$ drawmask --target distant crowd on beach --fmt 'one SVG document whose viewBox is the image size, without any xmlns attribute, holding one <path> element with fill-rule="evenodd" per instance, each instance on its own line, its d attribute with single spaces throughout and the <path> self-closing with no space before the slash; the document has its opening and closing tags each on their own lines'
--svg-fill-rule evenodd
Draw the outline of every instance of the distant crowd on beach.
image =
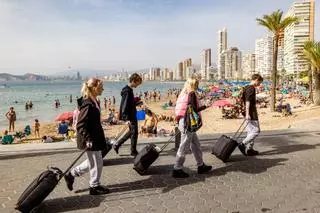
<svg viewBox="0 0 320 213">
<path fill-rule="evenodd" d="M 171 88 L 163 92 L 155 88 L 151 90 L 137 92 L 134 96 L 136 102 L 141 102 L 137 106 L 138 113 L 142 112 L 144 121 L 138 131 L 139 134 L 146 136 L 156 136 L 160 133 L 165 135 L 169 131 L 158 127 L 160 121 L 172 122 L 173 126 L 176 122 L 176 116 L 172 113 L 179 96 L 182 92 L 182 88 Z M 235 86 L 224 82 L 217 82 L 213 84 L 205 84 L 196 91 L 202 103 L 209 105 L 223 99 L 223 105 L 218 105 L 222 113 L 222 118 L 227 119 L 235 119 L 242 116 L 241 97 L 239 97 L 240 91 L 243 86 L 239 85 Z M 284 116 L 292 115 L 292 109 L 310 103 L 306 89 L 303 85 L 287 83 L 276 89 L 282 94 L 278 96 L 276 110 Z M 42 135 L 40 129 L 40 123 L 39 119 L 35 119 L 33 124 L 25 126 L 22 132 L 15 133 L 15 123 L 17 119 L 16 111 L 12 106 L 6 114 L 9 123 L 7 132 L 2 135 L 11 134 L 17 138 L 31 135 L 31 129 L 35 138 L 46 137 L 50 137 L 47 135 Z M 121 113 L 118 107 L 122 103 L 117 103 L 114 95 L 109 97 L 103 97 L 101 103 L 107 117 L 102 120 L 103 124 L 110 125 L 124 124 L 121 118 Z M 270 104 L 268 100 L 270 95 L 270 85 L 261 85 L 256 88 L 257 96 L 256 104 L 258 108 L 267 108 Z M 74 132 L 73 119 L 68 118 L 57 125 L 57 134 L 65 137 L 72 137 Z M 147 105 L 160 102 L 163 102 L 162 109 L 161 113 L 156 113 Z M 288 98 L 298 98 L 300 101 L 300 105 L 292 106 L 286 102 L 284 96 Z M 30 100 L 25 103 L 25 109 L 30 111 L 33 107 L 33 102 Z M 53 104 L 55 108 L 61 107 L 60 99 L 55 99 Z M 59 131 L 59 127 L 68 124 L 67 132 L 64 130 Z M 73 96 L 71 95 L 65 97 L 71 103 L 73 103 Z M 79 99 L 76 96 L 75 100 Z"/>
</svg>

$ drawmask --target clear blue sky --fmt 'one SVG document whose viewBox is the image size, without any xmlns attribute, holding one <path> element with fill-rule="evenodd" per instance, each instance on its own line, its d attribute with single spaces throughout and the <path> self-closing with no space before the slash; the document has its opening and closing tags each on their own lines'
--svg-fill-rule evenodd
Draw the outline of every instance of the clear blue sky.
<svg viewBox="0 0 320 213">
<path fill-rule="evenodd" d="M 173 67 L 181 60 L 190 57 L 199 64 L 201 50 L 205 48 L 212 48 L 213 59 L 215 63 L 217 56 L 217 31 L 225 26 L 228 30 L 229 42 L 228 46 L 238 46 L 244 53 L 254 50 L 255 39 L 265 35 L 266 31 L 256 24 L 255 18 L 272 12 L 277 9 L 281 9 L 286 12 L 294 0 L 153 0 L 11 0 L 0 0 L 0 72 L 21 73 L 31 72 L 38 73 L 53 73 L 68 70 L 69 65 L 71 69 L 114 70 L 124 69 L 133 70 L 152 66 Z M 316 39 L 320 40 L 319 24 L 320 0 L 316 0 Z"/>
</svg>

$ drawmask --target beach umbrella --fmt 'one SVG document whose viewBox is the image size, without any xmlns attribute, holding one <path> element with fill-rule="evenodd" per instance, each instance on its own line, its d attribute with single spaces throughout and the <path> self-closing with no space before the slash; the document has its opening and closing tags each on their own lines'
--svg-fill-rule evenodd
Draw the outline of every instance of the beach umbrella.
<svg viewBox="0 0 320 213">
<path fill-rule="evenodd" d="M 216 92 L 220 90 L 221 89 L 215 86 L 212 86 L 211 89 L 212 92 Z"/>
<path fill-rule="evenodd" d="M 238 91 L 234 92 L 232 94 L 233 97 L 238 97 L 240 94 L 240 92 Z"/>
<path fill-rule="evenodd" d="M 68 120 L 72 118 L 73 118 L 73 112 L 64 112 L 60 114 L 55 118 L 55 121 L 63 121 Z"/>
<path fill-rule="evenodd" d="M 232 104 L 227 100 L 217 100 L 219 101 L 216 101 L 211 105 L 214 106 L 222 107 L 227 106 L 231 106 Z"/>
</svg>

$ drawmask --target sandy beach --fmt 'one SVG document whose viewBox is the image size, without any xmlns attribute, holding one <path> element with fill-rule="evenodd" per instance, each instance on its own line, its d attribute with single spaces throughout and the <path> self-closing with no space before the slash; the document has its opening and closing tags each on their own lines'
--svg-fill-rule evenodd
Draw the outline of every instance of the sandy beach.
<svg viewBox="0 0 320 213">
<path fill-rule="evenodd" d="M 291 104 L 293 114 L 289 116 L 284 116 L 280 113 L 274 112 L 275 113 L 270 112 L 270 108 L 266 108 L 258 109 L 261 131 L 294 128 L 298 124 L 312 118 L 320 117 L 320 107 L 309 105 L 303 105 L 297 108 L 294 107 L 300 105 L 298 98 L 288 98 L 284 101 Z M 202 134 L 235 132 L 243 120 L 244 119 L 223 119 L 221 109 L 218 107 L 210 107 L 202 112 L 203 124 L 202 128 L 197 133 Z M 164 114 L 168 116 L 175 114 L 173 108 L 165 110 L 161 107 L 168 101 L 163 99 L 158 102 L 146 102 L 145 105 L 158 115 Z M 56 133 L 57 123 L 41 123 L 40 133 L 42 137 L 44 135 L 55 136 L 60 136 Z M 108 125 L 104 126 L 106 137 L 115 137 L 125 125 L 118 124 L 120 125 Z M 174 122 L 164 121 L 160 121 L 158 125 L 158 129 L 164 129 L 170 132 L 174 127 Z M 27 138 L 15 143 L 41 143 L 40 138 L 36 138 L 32 135 Z M 103 110 L 103 117 L 106 118 L 106 111 Z M 139 121 L 139 127 L 143 125 L 143 121 Z M 140 135 L 139 137 L 145 138 L 147 136 Z M 18 131 L 23 129 L 18 128 Z"/>
</svg>

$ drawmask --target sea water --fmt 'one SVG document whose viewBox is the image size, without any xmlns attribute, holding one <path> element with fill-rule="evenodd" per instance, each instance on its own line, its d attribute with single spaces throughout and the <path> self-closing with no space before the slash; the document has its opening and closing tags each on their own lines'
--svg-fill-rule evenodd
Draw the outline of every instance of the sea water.
<svg viewBox="0 0 320 213">
<path fill-rule="evenodd" d="M 15 109 L 17 116 L 16 126 L 23 127 L 27 125 L 33 125 L 35 119 L 39 119 L 40 123 L 54 122 L 56 116 L 63 112 L 73 111 L 76 107 L 76 98 L 81 96 L 80 92 L 82 85 L 82 81 L 24 81 L 22 82 L 6 82 L 6 87 L 0 87 L 0 130 L 2 131 L 8 128 L 8 121 L 5 115 L 11 106 Z M 182 88 L 184 82 L 153 82 L 145 82 L 138 88 L 134 89 L 134 94 L 155 89 L 160 90 L 162 96 L 166 95 L 166 91 L 170 88 Z M 128 83 L 124 82 L 104 82 L 104 91 L 100 99 L 103 104 L 103 98 L 107 98 L 115 96 L 116 100 L 116 105 L 119 105 L 121 97 L 120 95 L 121 89 Z M 25 103 L 28 101 L 32 101 L 34 107 L 30 110 L 25 110 Z M 59 108 L 55 108 L 55 99 L 59 99 L 61 105 Z M 70 95 L 72 95 L 73 100 L 70 104 Z"/>
</svg>

